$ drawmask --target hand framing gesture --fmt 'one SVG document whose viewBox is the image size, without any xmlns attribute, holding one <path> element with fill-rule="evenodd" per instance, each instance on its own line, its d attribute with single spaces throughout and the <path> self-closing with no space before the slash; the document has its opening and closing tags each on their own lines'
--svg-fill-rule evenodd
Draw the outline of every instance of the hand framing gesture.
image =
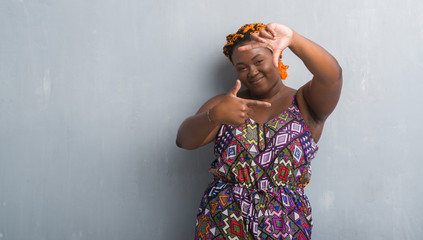
<svg viewBox="0 0 423 240">
<path fill-rule="evenodd" d="M 252 39 L 256 40 L 256 42 L 242 46 L 238 49 L 241 51 L 249 50 L 254 48 L 263 47 L 269 48 L 273 53 L 273 63 L 275 67 L 278 67 L 278 63 L 280 59 L 280 56 L 283 50 L 291 44 L 293 34 L 293 30 L 285 25 L 277 23 L 269 23 L 260 32 L 251 35 Z"/>
<path fill-rule="evenodd" d="M 245 51 L 257 48 L 269 48 L 272 52 L 272 62 L 275 68 L 278 68 L 281 54 L 287 47 L 298 57 L 302 60 L 304 64 L 313 76 L 312 79 L 299 88 L 296 93 L 296 99 L 306 122 L 311 124 L 311 131 L 315 140 L 319 139 L 322 131 L 324 122 L 334 109 L 339 99 L 342 86 L 342 70 L 337 61 L 333 56 L 322 47 L 310 40 L 304 37 L 285 25 L 277 23 L 269 23 L 258 33 L 251 34 L 252 41 L 246 42 L 246 45 L 242 45 L 237 48 L 240 51 Z M 213 97 L 204 104 L 195 115 L 188 117 L 181 125 L 178 131 L 177 142 L 178 146 L 188 149 L 194 149 L 204 145 L 210 142 L 215 138 L 221 124 L 234 125 L 243 125 L 248 118 L 259 118 L 265 108 L 271 107 L 271 103 L 263 101 L 241 98 L 237 96 L 241 86 L 240 80 L 237 80 L 235 86 L 226 94 Z M 211 125 L 210 120 L 216 123 Z"/>
<path fill-rule="evenodd" d="M 215 122 L 220 124 L 239 125 L 243 124 L 252 115 L 254 108 L 259 108 L 263 107 L 266 108 L 272 106 L 269 102 L 239 98 L 237 94 L 241 87 L 240 80 L 237 80 L 235 85 L 224 97 L 216 106 L 214 106 L 211 112 L 211 117 Z"/>
</svg>

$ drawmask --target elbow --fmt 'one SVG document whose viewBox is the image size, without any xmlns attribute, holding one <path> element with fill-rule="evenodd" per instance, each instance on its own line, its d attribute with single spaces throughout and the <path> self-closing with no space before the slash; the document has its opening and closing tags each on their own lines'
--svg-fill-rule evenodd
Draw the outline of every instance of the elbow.
<svg viewBox="0 0 423 240">
<path fill-rule="evenodd" d="M 342 74 L 343 70 L 342 68 L 336 59 L 334 59 L 334 63 L 332 64 L 330 69 L 332 69 L 327 72 L 331 75 L 327 75 L 328 78 L 326 79 L 330 79 L 330 82 L 337 84 L 341 83 L 342 85 L 342 78 L 343 80 Z"/>
<path fill-rule="evenodd" d="M 179 140 L 178 141 L 178 137 L 175 142 L 177 147 L 182 148 L 183 148 L 183 146 Z"/>
<path fill-rule="evenodd" d="M 342 86 L 343 79 L 342 74 L 342 68 L 338 65 L 337 64 L 337 68 L 332 70 L 331 74 L 327 79 L 327 86 L 333 88 L 333 89 L 337 88 L 341 88 Z"/>
<path fill-rule="evenodd" d="M 191 136 L 189 135 L 183 126 L 185 125 L 183 124 L 182 124 L 179 129 L 176 136 L 176 140 L 175 142 L 177 147 L 184 149 L 189 150 L 195 149 L 191 140 Z"/>
<path fill-rule="evenodd" d="M 343 84 L 343 80 L 342 69 L 339 65 L 339 69 L 338 78 L 336 82 L 337 82 L 337 85 L 339 89 L 340 92 Z"/>
<path fill-rule="evenodd" d="M 177 137 L 175 142 L 177 147 L 187 150 L 193 150 L 197 148 L 198 148 L 198 146 L 194 146 L 194 145 L 189 143 L 189 142 L 181 140 L 179 137 Z"/>
<path fill-rule="evenodd" d="M 185 149 L 187 149 L 184 143 L 179 137 L 180 136 L 177 137 L 175 142 L 177 147 Z"/>
</svg>

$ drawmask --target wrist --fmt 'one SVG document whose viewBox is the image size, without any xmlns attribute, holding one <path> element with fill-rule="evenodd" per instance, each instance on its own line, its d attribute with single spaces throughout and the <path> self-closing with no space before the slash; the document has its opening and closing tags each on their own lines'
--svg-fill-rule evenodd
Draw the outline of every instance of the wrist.
<svg viewBox="0 0 423 240">
<path fill-rule="evenodd" d="M 292 50 L 296 48 L 297 46 L 298 40 L 300 36 L 300 35 L 293 30 L 291 28 L 292 32 L 292 35 L 289 42 L 288 47 Z"/>
<path fill-rule="evenodd" d="M 295 46 L 296 41 L 297 39 L 297 35 L 298 35 L 294 30 L 290 29 L 291 31 L 289 40 L 288 47 L 290 48 L 294 46 Z"/>
</svg>

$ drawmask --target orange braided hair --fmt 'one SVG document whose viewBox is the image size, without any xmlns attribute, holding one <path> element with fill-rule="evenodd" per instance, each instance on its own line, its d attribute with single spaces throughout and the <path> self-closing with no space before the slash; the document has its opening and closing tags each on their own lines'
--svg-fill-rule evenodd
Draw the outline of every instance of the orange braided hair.
<svg viewBox="0 0 423 240">
<path fill-rule="evenodd" d="M 229 59 L 231 63 L 233 63 L 231 57 L 235 46 L 240 43 L 253 40 L 251 38 L 251 34 L 260 32 L 262 29 L 266 27 L 266 25 L 261 23 L 255 23 L 251 24 L 246 24 L 239 28 L 237 32 L 227 35 L 226 38 L 227 42 L 223 48 L 223 52 L 228 59 Z M 284 65 L 281 60 L 278 65 L 279 72 L 282 79 L 286 79 L 288 75 L 286 70 L 290 67 L 286 65 Z M 282 52 L 280 58 L 282 59 Z"/>
</svg>

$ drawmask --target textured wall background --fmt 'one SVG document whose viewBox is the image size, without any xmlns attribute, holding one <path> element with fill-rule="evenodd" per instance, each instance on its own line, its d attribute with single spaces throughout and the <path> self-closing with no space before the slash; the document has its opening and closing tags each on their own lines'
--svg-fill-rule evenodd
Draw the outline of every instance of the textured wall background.
<svg viewBox="0 0 423 240">
<path fill-rule="evenodd" d="M 211 145 L 194 151 L 179 150 L 174 144 L 177 128 L 184 118 L 195 112 L 204 101 L 217 94 L 226 92 L 234 85 L 235 75 L 230 64 L 221 52 L 226 36 L 244 23 L 273 21 L 284 23 L 326 48 L 337 58 L 344 70 L 344 87 L 339 105 L 327 123 L 313 167 L 313 176 L 307 191 L 313 207 L 314 221 L 313 239 L 420 239 L 423 234 L 423 190 L 420 176 L 423 166 L 421 152 L 423 115 L 420 104 L 423 85 L 423 2 L 419 0 L 375 0 L 335 1 L 273 0 L 263 1 L 241 0 L 232 1 L 214 0 L 197 1 L 185 0 L 71 0 L 0 0 L 0 239 L 14 240 L 99 239 L 192 239 L 196 212 L 203 192 L 209 181 L 208 166 L 212 160 Z M 312 77 L 292 52 L 286 51 L 284 57 L 290 66 L 287 84 L 298 88 Z"/>
</svg>

